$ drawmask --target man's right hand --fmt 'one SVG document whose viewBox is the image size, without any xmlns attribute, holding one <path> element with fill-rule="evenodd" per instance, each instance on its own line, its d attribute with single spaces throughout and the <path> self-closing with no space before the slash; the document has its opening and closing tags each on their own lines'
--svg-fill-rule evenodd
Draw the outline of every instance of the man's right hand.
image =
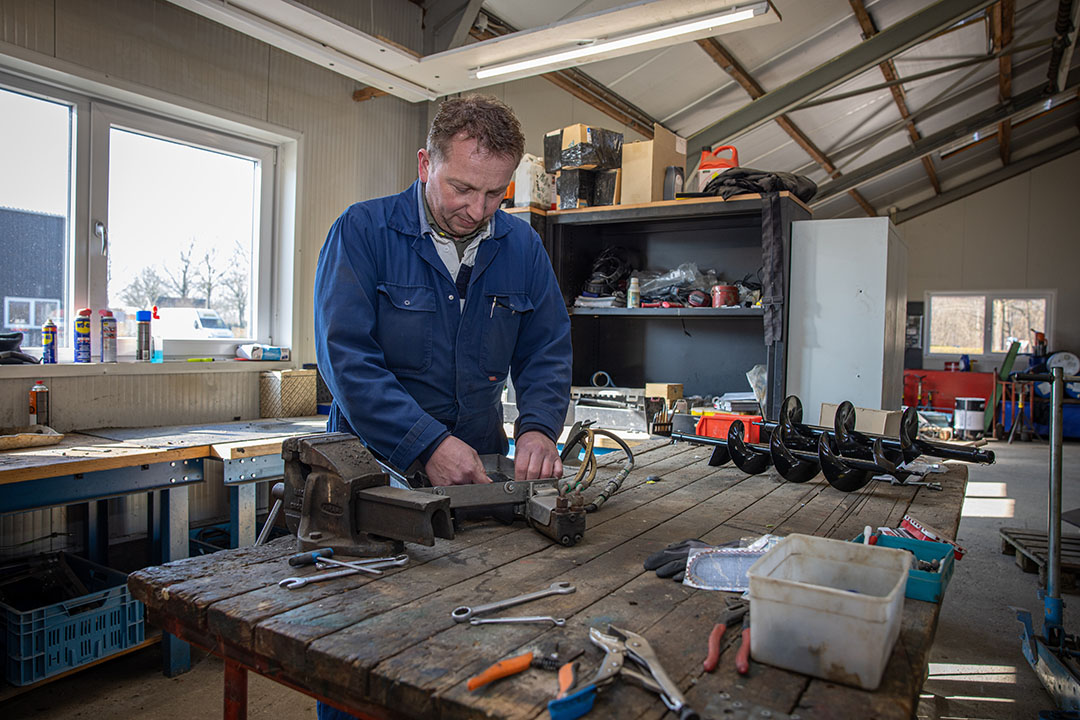
<svg viewBox="0 0 1080 720">
<path fill-rule="evenodd" d="M 433 486 L 439 486 L 490 483 L 491 479 L 487 475 L 476 451 L 470 446 L 456 437 L 450 436 L 441 442 L 424 467 L 425 472 Z"/>
</svg>

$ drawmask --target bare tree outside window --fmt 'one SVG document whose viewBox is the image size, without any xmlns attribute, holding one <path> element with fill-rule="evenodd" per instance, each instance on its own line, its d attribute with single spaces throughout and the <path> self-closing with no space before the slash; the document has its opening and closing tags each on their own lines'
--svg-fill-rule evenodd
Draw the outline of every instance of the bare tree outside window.
<svg viewBox="0 0 1080 720">
<path fill-rule="evenodd" d="M 961 296 L 957 295 L 941 295 L 931 297 L 930 308 L 930 354 L 982 354 L 984 350 L 985 316 L 986 297 L 982 295 Z"/>
<path fill-rule="evenodd" d="M 1046 332 L 1046 299 L 1037 298 L 1004 298 L 993 300 L 991 313 L 992 323 L 992 352 L 1006 352 L 1014 339 L 1020 342 L 1020 353 L 1032 352 L 1033 331 Z"/>
</svg>

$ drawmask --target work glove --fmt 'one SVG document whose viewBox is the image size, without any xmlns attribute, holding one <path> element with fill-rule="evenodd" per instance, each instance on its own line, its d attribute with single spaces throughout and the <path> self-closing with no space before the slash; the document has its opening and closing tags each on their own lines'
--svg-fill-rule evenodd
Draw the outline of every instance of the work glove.
<svg viewBox="0 0 1080 720">
<path fill-rule="evenodd" d="M 696 539 L 688 539 L 670 544 L 663 549 L 652 554 L 646 559 L 643 566 L 645 570 L 654 571 L 659 578 L 671 578 L 677 582 L 683 582 L 688 556 L 691 549 L 710 548 L 714 546 Z"/>
</svg>

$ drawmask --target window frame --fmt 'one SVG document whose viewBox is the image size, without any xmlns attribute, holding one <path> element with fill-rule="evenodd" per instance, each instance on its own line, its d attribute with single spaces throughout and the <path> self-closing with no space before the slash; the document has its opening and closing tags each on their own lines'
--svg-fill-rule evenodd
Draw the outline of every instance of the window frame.
<svg viewBox="0 0 1080 720">
<path fill-rule="evenodd" d="M 983 349 L 981 353 L 968 353 L 969 357 L 986 361 L 998 361 L 1006 355 L 1007 351 L 993 351 L 993 302 L 997 300 L 1020 299 L 1045 299 L 1047 304 L 1046 308 L 1047 328 L 1042 331 L 1046 334 L 1049 347 L 1054 347 L 1053 336 L 1055 321 L 1056 289 L 1011 289 L 1009 290 L 966 290 L 926 291 L 924 295 L 923 352 L 924 358 L 945 360 L 958 358 L 962 353 L 934 353 L 930 351 L 932 305 L 933 297 L 984 296 L 984 323 L 982 341 Z"/>
<path fill-rule="evenodd" d="M 220 339 L 185 339 L 182 344 L 192 355 L 207 354 L 233 354 L 236 345 L 243 341 L 270 342 L 273 298 L 271 290 L 274 273 L 275 243 L 274 212 L 276 188 L 277 147 L 146 112 L 95 100 L 90 107 L 91 139 L 90 226 L 94 227 L 99 220 L 105 224 L 107 234 L 110 134 L 113 128 L 198 148 L 259 161 L 259 177 L 258 236 L 254 247 L 257 263 L 257 272 L 251 276 L 251 298 L 255 311 L 252 315 L 252 331 L 248 337 L 225 342 Z M 95 251 L 95 243 L 89 243 L 87 263 L 90 274 L 90 307 L 108 307 L 107 268 L 107 254 Z M 134 344 L 121 342 L 118 347 L 120 357 L 134 356 Z M 224 353 L 220 348 L 231 344 L 232 348 Z"/>
<path fill-rule="evenodd" d="M 98 208 L 96 217 L 107 217 L 107 183 L 95 185 L 91 177 L 91 158 L 95 139 L 90 130 L 95 110 L 111 115 L 135 117 L 140 120 L 138 127 L 124 128 L 151 135 L 151 119 L 165 123 L 170 130 L 185 128 L 181 137 L 162 132 L 163 138 L 256 158 L 261 162 L 258 253 L 258 275 L 252 278 L 253 339 L 258 342 L 295 347 L 300 340 L 300 329 L 292 323 L 297 314 L 296 271 L 297 214 L 300 203 L 299 171 L 302 151 L 302 133 L 173 95 L 165 91 L 135 85 L 37 53 L 17 49 L 10 55 L 0 55 L 0 87 L 13 92 L 65 104 L 73 108 L 70 156 L 73 176 L 69 202 L 68 253 L 64 285 L 69 314 L 81 307 L 106 307 L 107 291 L 91 277 L 104 277 L 108 266 L 99 250 L 95 259 L 92 206 Z M 234 346 L 210 352 L 188 346 L 183 340 L 188 355 L 224 354 L 231 358 Z M 71 362 L 73 351 L 70 346 L 58 349 L 61 362 Z M 162 366 L 140 363 L 138 372 L 158 372 Z M 233 151 L 212 140 L 227 137 Z M 99 142 L 98 153 L 107 148 L 107 128 L 103 148 Z M 250 152 L 235 152 L 245 142 Z M 255 149 L 262 153 L 269 151 L 273 157 L 255 155 Z"/>
</svg>

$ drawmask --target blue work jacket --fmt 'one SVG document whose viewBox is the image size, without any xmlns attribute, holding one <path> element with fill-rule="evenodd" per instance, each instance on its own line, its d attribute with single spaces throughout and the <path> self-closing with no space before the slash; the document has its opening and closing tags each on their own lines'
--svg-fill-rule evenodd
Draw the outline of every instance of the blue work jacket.
<svg viewBox="0 0 1080 720">
<path fill-rule="evenodd" d="M 517 394 L 518 434 L 535 428 L 555 440 L 561 432 L 569 400 L 572 355 L 569 318 L 548 257 L 538 237 L 528 224 L 499 210 L 494 216 L 491 236 L 480 242 L 462 309 L 457 288 L 430 237 L 421 234 L 416 184 L 400 194 L 351 205 L 335 222 L 320 253 L 315 281 L 315 324 L 318 367 L 334 397 L 328 428 L 355 434 L 392 465 L 404 470 L 448 430 L 480 453 L 507 453 L 508 445 L 502 423 L 501 393 L 509 369 Z"/>
</svg>

